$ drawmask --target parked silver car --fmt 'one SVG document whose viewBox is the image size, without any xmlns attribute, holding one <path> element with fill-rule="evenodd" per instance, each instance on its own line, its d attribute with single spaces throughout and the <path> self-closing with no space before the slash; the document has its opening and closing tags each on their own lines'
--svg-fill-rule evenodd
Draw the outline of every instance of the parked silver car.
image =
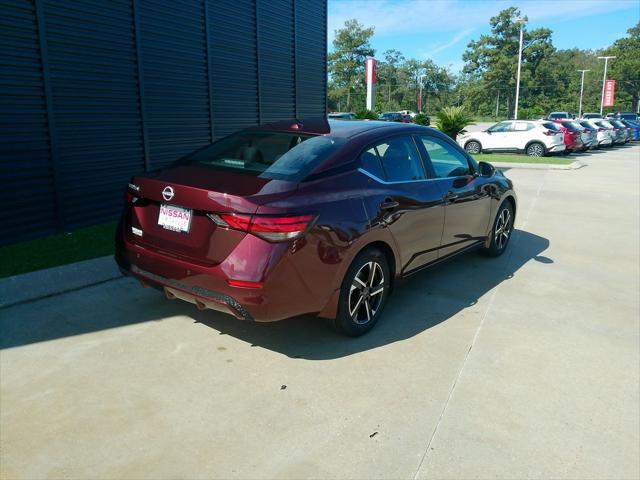
<svg viewBox="0 0 640 480">
<path fill-rule="evenodd" d="M 606 129 L 602 127 L 597 125 L 594 120 L 585 120 L 579 120 L 580 125 L 586 129 L 590 130 L 593 140 L 590 148 L 598 148 L 607 146 L 611 146 L 613 142 L 613 138 L 611 133 Z"/>
</svg>

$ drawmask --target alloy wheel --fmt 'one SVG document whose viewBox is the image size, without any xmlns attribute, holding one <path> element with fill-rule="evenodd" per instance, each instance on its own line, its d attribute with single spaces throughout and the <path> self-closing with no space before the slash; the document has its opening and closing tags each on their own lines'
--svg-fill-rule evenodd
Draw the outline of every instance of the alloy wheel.
<svg viewBox="0 0 640 480">
<path fill-rule="evenodd" d="M 365 324 L 372 320 L 381 305 L 384 295 L 384 274 L 381 265 L 375 261 L 371 261 L 364 264 L 357 272 L 350 287 L 348 302 L 349 314 L 353 321 L 358 324 Z"/>
<path fill-rule="evenodd" d="M 528 147 L 527 152 L 528 155 L 534 157 L 539 157 L 543 156 L 544 152 L 544 151 L 543 147 L 539 144 L 533 144 Z"/>
<path fill-rule="evenodd" d="M 500 251 L 505 247 L 509 239 L 511 231 L 511 213 L 509 208 L 504 208 L 501 212 L 496 223 L 494 237 L 496 246 Z"/>
<path fill-rule="evenodd" d="M 472 141 L 467 144 L 465 150 L 469 153 L 473 154 L 477 154 L 480 153 L 480 145 L 478 142 Z"/>
</svg>

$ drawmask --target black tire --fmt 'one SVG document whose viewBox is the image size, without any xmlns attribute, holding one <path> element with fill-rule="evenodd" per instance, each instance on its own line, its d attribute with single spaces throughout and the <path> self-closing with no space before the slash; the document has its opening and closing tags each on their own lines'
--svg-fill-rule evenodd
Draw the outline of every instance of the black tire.
<svg viewBox="0 0 640 480">
<path fill-rule="evenodd" d="M 481 143 L 475 140 L 471 140 L 465 144 L 465 151 L 470 154 L 478 154 L 482 153 L 482 148 Z"/>
<path fill-rule="evenodd" d="M 491 235 L 491 241 L 488 248 L 484 248 L 484 252 L 489 256 L 494 257 L 500 256 L 506 250 L 513 231 L 513 222 L 514 218 L 513 211 L 513 206 L 511 202 L 507 200 L 500 205 L 494 221 L 490 235 Z M 507 227 L 506 234 L 502 226 L 505 222 L 505 217 Z"/>
<path fill-rule="evenodd" d="M 526 146 L 526 155 L 533 157 L 539 157 L 546 156 L 547 152 L 545 147 L 542 143 L 538 142 L 533 142 Z"/>
<path fill-rule="evenodd" d="M 390 271 L 386 257 L 381 251 L 375 248 L 368 248 L 358 254 L 347 271 L 344 277 L 339 298 L 338 311 L 334 323 L 335 328 L 341 333 L 354 337 L 362 335 L 372 329 L 380 318 L 390 290 Z M 378 292 L 381 287 L 382 291 Z"/>
</svg>

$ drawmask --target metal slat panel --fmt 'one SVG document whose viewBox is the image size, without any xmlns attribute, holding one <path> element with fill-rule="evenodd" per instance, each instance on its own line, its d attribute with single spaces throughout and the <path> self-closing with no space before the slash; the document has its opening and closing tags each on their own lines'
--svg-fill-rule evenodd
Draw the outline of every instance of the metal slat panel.
<svg viewBox="0 0 640 480">
<path fill-rule="evenodd" d="M 211 63 L 210 70 L 215 136 L 220 137 L 259 123 L 258 84 L 256 40 L 255 3 L 251 0 L 238 0 L 231 2 L 216 2 L 209 0 L 209 43 Z"/>
<path fill-rule="evenodd" d="M 0 183 L 4 186 L 0 191 L 0 200 L 4 211 L 11 213 L 2 222 L 2 233 L 0 237 L 0 245 L 54 231 L 56 220 L 49 137 L 46 107 L 35 6 L 31 0 L 16 0 L 0 3 L 2 22 L 0 29 L 0 92 L 0 123 L 2 130 L 0 137 Z"/>
<path fill-rule="evenodd" d="M 148 133 L 149 151 L 152 168 L 162 167 L 210 141 L 209 89 L 208 84 L 204 8 L 202 0 L 186 0 L 181 2 L 178 9 L 173 3 L 162 0 L 145 0 L 140 3 L 140 27 L 141 55 L 144 86 L 145 123 Z"/>
<path fill-rule="evenodd" d="M 263 122 L 295 118 L 294 51 L 294 43 L 293 2 L 289 0 L 279 0 L 275 1 L 257 0 L 258 22 L 258 36 L 260 83 L 260 100 Z"/>
<path fill-rule="evenodd" d="M 327 45 L 326 0 L 296 0 L 296 67 L 297 101 L 298 112 L 300 117 L 325 115 L 326 111 L 326 65 Z"/>
<path fill-rule="evenodd" d="M 73 227 L 96 223 L 100 218 L 117 216 L 121 208 L 123 187 L 129 178 L 143 169 L 143 162 L 132 3 L 127 0 L 105 2 L 44 0 L 44 4 L 54 108 L 57 129 L 56 135 L 61 176 L 60 183 L 65 218 L 69 227 Z"/>
</svg>

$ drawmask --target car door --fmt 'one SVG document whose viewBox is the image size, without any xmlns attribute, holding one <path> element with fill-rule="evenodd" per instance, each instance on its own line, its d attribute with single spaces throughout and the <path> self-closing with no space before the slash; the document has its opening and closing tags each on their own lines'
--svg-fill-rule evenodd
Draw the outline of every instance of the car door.
<svg viewBox="0 0 640 480">
<path fill-rule="evenodd" d="M 509 145 L 513 150 L 523 151 L 528 143 L 532 138 L 531 131 L 534 127 L 534 124 L 530 122 L 519 121 L 515 121 L 512 128 L 511 137 L 512 140 Z"/>
<path fill-rule="evenodd" d="M 441 240 L 444 220 L 444 200 L 439 186 L 427 177 L 417 146 L 413 137 L 407 135 L 388 138 L 367 147 L 360 157 L 361 170 L 374 180 L 367 189 L 365 204 L 372 228 L 383 227 L 389 228 L 398 248 L 401 264 L 399 271 L 404 272 L 421 266 L 437 259 Z"/>
<path fill-rule="evenodd" d="M 509 135 L 512 129 L 512 122 L 508 121 L 501 122 L 489 128 L 486 132 L 487 134 L 483 143 L 483 150 L 500 150 L 504 149 L 504 145 L 508 142 Z"/>
<path fill-rule="evenodd" d="M 420 142 L 427 160 L 427 166 L 436 183 L 440 189 L 444 201 L 445 217 L 439 253 L 439 259 L 485 240 L 489 226 L 491 204 L 490 189 L 492 188 L 489 180 L 476 174 L 475 167 L 464 153 L 453 142 L 433 136 L 424 135 L 419 137 Z"/>
</svg>

